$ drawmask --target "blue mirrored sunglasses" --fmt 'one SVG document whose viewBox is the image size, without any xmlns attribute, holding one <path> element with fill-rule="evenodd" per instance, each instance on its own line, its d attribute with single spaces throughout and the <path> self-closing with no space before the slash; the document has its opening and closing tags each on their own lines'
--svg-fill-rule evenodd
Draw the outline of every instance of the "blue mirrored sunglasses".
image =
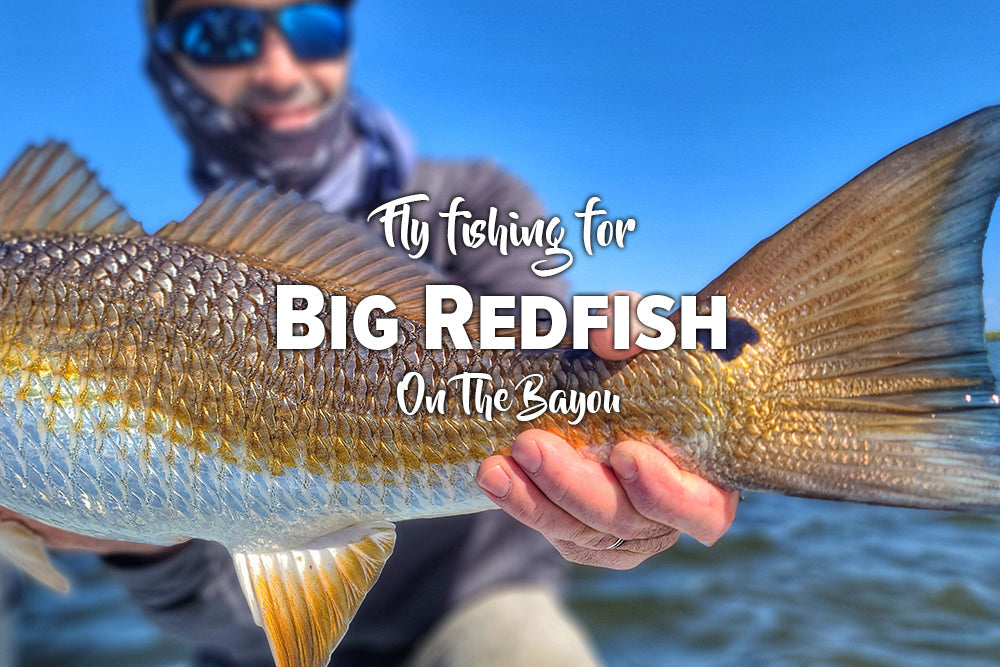
<svg viewBox="0 0 1000 667">
<path fill-rule="evenodd" d="M 327 3 L 302 3 L 271 10 L 231 6 L 206 7 L 180 13 L 170 17 L 155 28 L 154 37 L 157 48 L 165 52 L 180 52 L 196 63 L 203 65 L 231 65 L 251 61 L 259 55 L 266 25 L 273 25 L 281 32 L 295 56 L 304 61 L 341 57 L 349 45 L 349 29 L 346 11 L 343 7 Z"/>
</svg>

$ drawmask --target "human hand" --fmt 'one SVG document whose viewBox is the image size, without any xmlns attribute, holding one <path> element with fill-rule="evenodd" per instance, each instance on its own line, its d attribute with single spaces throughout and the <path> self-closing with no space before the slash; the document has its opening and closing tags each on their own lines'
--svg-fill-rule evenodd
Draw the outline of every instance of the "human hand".
<svg viewBox="0 0 1000 667">
<path fill-rule="evenodd" d="M 510 456 L 491 456 L 481 463 L 476 480 L 488 497 L 521 522 L 541 532 L 566 559 L 580 563 L 625 570 L 674 545 L 683 532 L 710 546 L 721 537 L 733 521 L 739 493 L 722 490 L 696 475 L 681 470 L 659 448 L 633 441 L 619 442 L 611 452 L 608 466 L 583 457 L 559 436 L 535 428 L 519 435 L 514 441 Z M 640 328 L 632 326 L 632 345 L 627 351 L 612 348 L 612 328 L 592 332 L 589 345 L 594 353 L 608 360 L 623 360 L 640 352 L 634 342 Z M 627 293 L 634 304 L 640 298 L 639 294 Z"/>
</svg>

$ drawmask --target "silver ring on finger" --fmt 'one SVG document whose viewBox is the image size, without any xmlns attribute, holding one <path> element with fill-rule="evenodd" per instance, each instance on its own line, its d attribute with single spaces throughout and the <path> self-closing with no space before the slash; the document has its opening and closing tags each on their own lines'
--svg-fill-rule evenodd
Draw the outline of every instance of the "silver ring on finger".
<svg viewBox="0 0 1000 667">
<path fill-rule="evenodd" d="M 628 541 L 622 538 L 617 538 L 616 542 L 606 548 L 606 550 L 613 550 L 617 549 L 623 545 Z"/>
</svg>

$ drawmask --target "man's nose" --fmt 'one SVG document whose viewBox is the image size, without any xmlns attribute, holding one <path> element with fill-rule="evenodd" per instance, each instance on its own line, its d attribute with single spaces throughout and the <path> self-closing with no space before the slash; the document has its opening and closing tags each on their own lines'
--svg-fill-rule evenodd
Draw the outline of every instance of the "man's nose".
<svg viewBox="0 0 1000 667">
<path fill-rule="evenodd" d="M 300 82 L 302 73 L 301 66 L 285 39 L 275 27 L 267 26 L 262 39 L 260 55 L 253 62 L 251 74 L 254 84 L 276 90 L 286 90 L 295 86 Z"/>
</svg>

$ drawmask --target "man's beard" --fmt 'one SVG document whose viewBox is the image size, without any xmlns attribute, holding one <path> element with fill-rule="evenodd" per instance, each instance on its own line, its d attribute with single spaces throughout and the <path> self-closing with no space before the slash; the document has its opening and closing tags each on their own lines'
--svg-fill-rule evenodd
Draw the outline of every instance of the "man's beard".
<svg viewBox="0 0 1000 667">
<path fill-rule="evenodd" d="M 177 69 L 171 58 L 153 49 L 147 61 L 147 70 L 168 111 L 193 150 L 192 175 L 197 186 L 204 191 L 209 191 L 230 180 L 256 180 L 284 190 L 307 192 L 349 155 L 359 140 L 350 120 L 345 95 L 332 99 L 312 85 L 303 85 L 282 91 L 257 87 L 249 88 L 237 98 L 231 108 L 221 106 L 202 92 Z M 260 105 L 290 103 L 306 105 L 323 104 L 320 114 L 309 126 L 291 130 L 276 130 L 266 127 L 254 119 L 252 110 Z"/>
</svg>

